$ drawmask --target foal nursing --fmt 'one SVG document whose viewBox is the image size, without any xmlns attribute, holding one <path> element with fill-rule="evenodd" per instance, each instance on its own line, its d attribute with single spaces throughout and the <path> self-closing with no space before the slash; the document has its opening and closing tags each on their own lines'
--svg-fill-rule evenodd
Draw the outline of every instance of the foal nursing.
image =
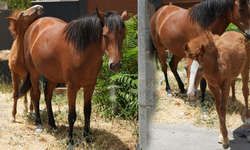
<svg viewBox="0 0 250 150">
<path fill-rule="evenodd" d="M 184 49 L 187 56 L 186 64 L 185 68 L 187 72 L 188 82 L 189 85 L 187 95 L 192 99 L 194 99 L 196 95 L 196 90 L 200 80 L 202 76 L 207 80 L 209 89 L 213 96 L 215 100 L 216 110 L 218 114 L 220 123 L 220 132 L 223 138 L 222 141 L 223 146 L 226 150 L 229 146 L 230 142 L 228 138 L 228 133 L 225 122 L 226 118 L 227 108 L 227 102 L 229 97 L 230 85 L 232 88 L 232 96 L 235 101 L 235 80 L 239 74 L 241 74 L 243 85 L 242 89 L 245 101 L 245 116 L 246 118 L 245 125 L 248 129 L 250 126 L 250 116 L 248 108 L 248 102 L 249 90 L 248 86 L 249 76 L 249 45 L 248 41 L 243 34 L 234 31 L 230 31 L 223 34 L 222 36 L 214 35 L 210 32 L 206 32 L 204 35 L 194 39 L 185 44 Z"/>
</svg>

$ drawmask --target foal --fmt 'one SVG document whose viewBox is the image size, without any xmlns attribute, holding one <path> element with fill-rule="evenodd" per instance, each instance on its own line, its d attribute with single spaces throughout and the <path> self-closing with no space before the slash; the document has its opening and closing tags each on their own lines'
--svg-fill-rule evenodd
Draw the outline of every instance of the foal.
<svg viewBox="0 0 250 150">
<path fill-rule="evenodd" d="M 11 72 L 14 89 L 13 94 L 18 91 L 20 79 L 24 82 L 28 70 L 27 69 L 23 51 L 24 46 L 23 43 L 24 35 L 27 29 L 30 25 L 33 22 L 40 16 L 42 9 L 43 11 L 43 6 L 39 5 L 36 5 L 24 11 L 13 11 L 13 12 L 10 16 L 6 18 L 10 23 L 9 29 L 13 35 L 15 40 L 12 45 L 10 54 L 9 59 L 9 65 Z M 12 118 L 9 119 L 11 123 L 15 122 L 15 117 L 17 110 L 16 110 L 18 98 L 14 98 L 14 102 L 12 112 Z M 27 97 L 25 93 L 24 102 L 24 111 L 27 112 L 28 110 L 27 101 Z M 30 112 L 33 113 L 33 105 L 31 101 L 30 106 Z"/>
<path fill-rule="evenodd" d="M 230 142 L 228 138 L 228 133 L 225 122 L 226 118 L 227 108 L 227 102 L 229 97 L 230 85 L 232 86 L 233 98 L 235 97 L 234 88 L 235 80 L 240 73 L 242 77 L 243 86 L 242 89 L 245 101 L 245 115 L 246 119 L 245 124 L 246 127 L 250 127 L 250 116 L 248 108 L 248 102 L 249 90 L 248 86 L 249 76 L 249 45 L 248 41 L 243 34 L 234 31 L 230 31 L 225 33 L 220 37 L 218 35 L 214 35 L 210 32 L 208 32 L 204 35 L 194 39 L 190 41 L 184 45 L 184 50 L 187 56 L 186 64 L 185 68 L 187 72 L 188 81 L 189 85 L 187 94 L 191 99 L 195 98 L 196 94 L 196 89 L 201 78 L 204 77 L 208 82 L 208 86 L 210 91 L 215 99 L 216 110 L 219 116 L 220 126 L 220 132 L 223 138 L 222 140 L 223 148 L 226 149 L 230 146 Z"/>
</svg>

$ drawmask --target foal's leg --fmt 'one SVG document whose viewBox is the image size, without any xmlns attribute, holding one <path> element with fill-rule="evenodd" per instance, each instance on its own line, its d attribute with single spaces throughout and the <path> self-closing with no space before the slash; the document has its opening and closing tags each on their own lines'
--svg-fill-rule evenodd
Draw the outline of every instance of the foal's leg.
<svg viewBox="0 0 250 150">
<path fill-rule="evenodd" d="M 179 87 L 181 93 L 186 93 L 186 90 L 184 89 L 184 85 L 180 78 L 178 72 L 177 73 L 177 68 L 179 61 L 184 57 L 178 57 L 180 56 L 173 55 L 173 56 L 170 62 L 170 66 L 171 70 L 175 77 L 178 83 Z"/>
<path fill-rule="evenodd" d="M 12 80 L 14 88 L 13 94 L 13 98 L 14 96 L 14 94 L 18 91 L 19 85 L 19 79 L 20 81 L 19 76 L 12 72 Z M 14 98 L 14 104 L 13 103 L 12 114 L 12 118 L 10 118 L 10 122 L 13 123 L 15 122 L 15 118 L 17 111 L 16 107 L 17 109 L 17 102 L 18 98 Z"/>
<path fill-rule="evenodd" d="M 31 72 L 30 73 L 30 77 L 31 83 L 33 88 L 30 89 L 31 94 L 35 108 L 36 125 L 37 125 L 35 132 L 38 134 L 42 133 L 43 131 L 42 125 L 41 122 L 39 106 L 40 98 L 39 81 L 39 73 L 35 71 Z"/>
<path fill-rule="evenodd" d="M 225 96 L 224 96 L 220 93 L 220 89 L 212 86 L 209 83 L 208 85 L 209 89 L 213 96 L 215 100 L 215 102 L 216 110 L 220 120 L 220 134 L 219 138 L 221 138 L 221 134 L 223 138 L 222 141 L 223 146 L 226 150 L 229 146 L 229 144 L 230 142 L 227 136 L 227 129 L 225 127 L 225 112 L 226 112 L 225 110 L 226 106 L 222 106 L 226 104 L 225 103 L 223 100 L 220 99 L 224 98 L 225 100 Z M 229 95 L 229 91 L 228 89 L 228 93 Z M 229 88 L 230 90 L 230 85 Z M 225 94 L 224 92 L 223 94 Z M 224 118 L 223 116 L 224 114 Z"/>
<path fill-rule="evenodd" d="M 84 127 L 85 131 L 84 135 L 85 137 L 88 136 L 90 133 L 90 123 L 91 107 L 91 101 L 92 97 L 96 82 L 95 83 L 90 85 L 86 87 L 84 87 L 84 108 L 85 124 L 85 129 Z M 88 137 L 87 140 L 88 142 Z"/>
<path fill-rule="evenodd" d="M 164 72 L 165 82 L 166 80 L 166 85 L 167 97 L 171 98 L 172 96 L 173 98 L 173 94 L 169 85 L 167 74 L 167 69 L 166 58 L 166 54 L 165 49 L 167 49 L 163 46 L 161 46 L 157 45 L 156 48 L 158 52 L 158 57 L 161 63 L 162 69 L 163 74 Z"/>
<path fill-rule="evenodd" d="M 28 104 L 27 97 L 27 93 L 25 93 L 24 98 L 24 112 L 28 112 Z M 22 78 L 21 80 L 23 84 L 25 80 L 25 79 L 26 78 Z"/>
<path fill-rule="evenodd" d="M 231 81 L 229 80 L 230 81 L 226 81 L 222 84 L 221 93 L 222 91 L 220 106 L 219 105 L 220 109 L 219 112 L 220 128 L 223 138 L 222 142 L 224 150 L 225 149 L 229 148 L 230 142 L 228 138 L 228 133 L 226 125 L 226 120 L 227 108 L 227 104 L 229 96 L 230 88 Z"/>
<path fill-rule="evenodd" d="M 232 102 L 235 102 L 236 98 L 235 93 L 235 80 L 232 80 L 231 82 L 232 96 Z"/>
<path fill-rule="evenodd" d="M 245 126 L 246 128 L 250 128 L 250 116 L 248 106 L 248 102 L 249 90 L 248 86 L 249 76 L 249 64 L 247 60 L 247 64 L 245 68 L 241 74 L 242 78 L 243 85 L 242 89 L 245 101 L 245 118 L 246 118 L 245 122 Z"/>
<path fill-rule="evenodd" d="M 73 137 L 73 127 L 76 120 L 76 114 L 75 105 L 77 92 L 78 92 L 80 88 L 75 86 L 70 83 L 68 83 L 67 86 L 68 103 L 69 109 L 68 117 L 69 127 L 69 132 L 68 136 L 70 144 L 74 144 L 72 139 Z"/>
<path fill-rule="evenodd" d="M 53 129 L 57 129 L 57 127 L 56 127 L 54 118 L 52 109 L 51 104 L 51 100 L 53 95 L 53 91 L 57 84 L 57 83 L 54 82 L 50 80 L 49 79 L 47 83 L 44 91 L 45 95 L 45 99 L 48 113 L 49 120 L 49 124 Z"/>
</svg>

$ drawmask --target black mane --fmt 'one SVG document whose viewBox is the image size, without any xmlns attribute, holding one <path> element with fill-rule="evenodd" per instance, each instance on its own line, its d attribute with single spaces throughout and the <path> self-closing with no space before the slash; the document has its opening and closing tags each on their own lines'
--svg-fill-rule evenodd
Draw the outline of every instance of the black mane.
<svg viewBox="0 0 250 150">
<path fill-rule="evenodd" d="M 96 13 L 93 14 L 89 15 L 87 15 L 82 17 L 77 20 L 71 21 L 65 28 L 63 33 L 67 34 L 66 35 L 66 40 L 67 42 L 71 42 L 75 47 L 77 51 L 82 52 L 87 48 L 92 45 L 101 43 L 103 29 L 103 24 Z M 102 14 L 104 14 L 105 25 L 108 27 L 109 31 L 114 33 L 122 29 L 125 29 L 125 24 L 123 20 L 118 13 L 114 12 L 107 12 Z"/>
<path fill-rule="evenodd" d="M 194 6 L 190 9 L 189 14 L 190 19 L 195 21 L 199 23 L 203 28 L 207 28 L 208 27 L 216 20 L 226 14 L 231 10 L 233 9 L 234 1 L 236 0 L 205 0 L 200 3 Z M 247 1 L 245 0 L 241 0 L 240 3 L 241 5 Z"/>
</svg>

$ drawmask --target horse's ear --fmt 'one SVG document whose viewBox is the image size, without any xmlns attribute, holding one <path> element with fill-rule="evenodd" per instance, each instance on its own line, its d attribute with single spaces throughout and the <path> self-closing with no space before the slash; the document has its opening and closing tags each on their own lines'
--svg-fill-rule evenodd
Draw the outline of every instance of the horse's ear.
<svg viewBox="0 0 250 150">
<path fill-rule="evenodd" d="M 211 31 L 208 31 L 208 32 L 207 36 L 208 40 L 209 43 L 207 44 L 212 44 L 213 42 L 213 35 Z"/>
<path fill-rule="evenodd" d="M 17 20 L 14 18 L 10 17 L 6 17 L 7 20 L 11 22 L 15 22 Z"/>
<path fill-rule="evenodd" d="M 124 21 L 128 16 L 128 11 L 126 10 L 122 13 L 121 17 Z"/>
<path fill-rule="evenodd" d="M 97 14 L 100 19 L 104 25 L 105 22 L 104 21 L 104 14 L 97 9 L 97 6 L 96 8 Z"/>
<path fill-rule="evenodd" d="M 184 46 L 184 51 L 187 56 L 189 53 L 189 47 L 187 42 Z"/>
<path fill-rule="evenodd" d="M 201 44 L 200 53 L 202 57 L 205 53 L 205 49 L 206 49 L 204 45 L 202 45 Z"/>
</svg>

